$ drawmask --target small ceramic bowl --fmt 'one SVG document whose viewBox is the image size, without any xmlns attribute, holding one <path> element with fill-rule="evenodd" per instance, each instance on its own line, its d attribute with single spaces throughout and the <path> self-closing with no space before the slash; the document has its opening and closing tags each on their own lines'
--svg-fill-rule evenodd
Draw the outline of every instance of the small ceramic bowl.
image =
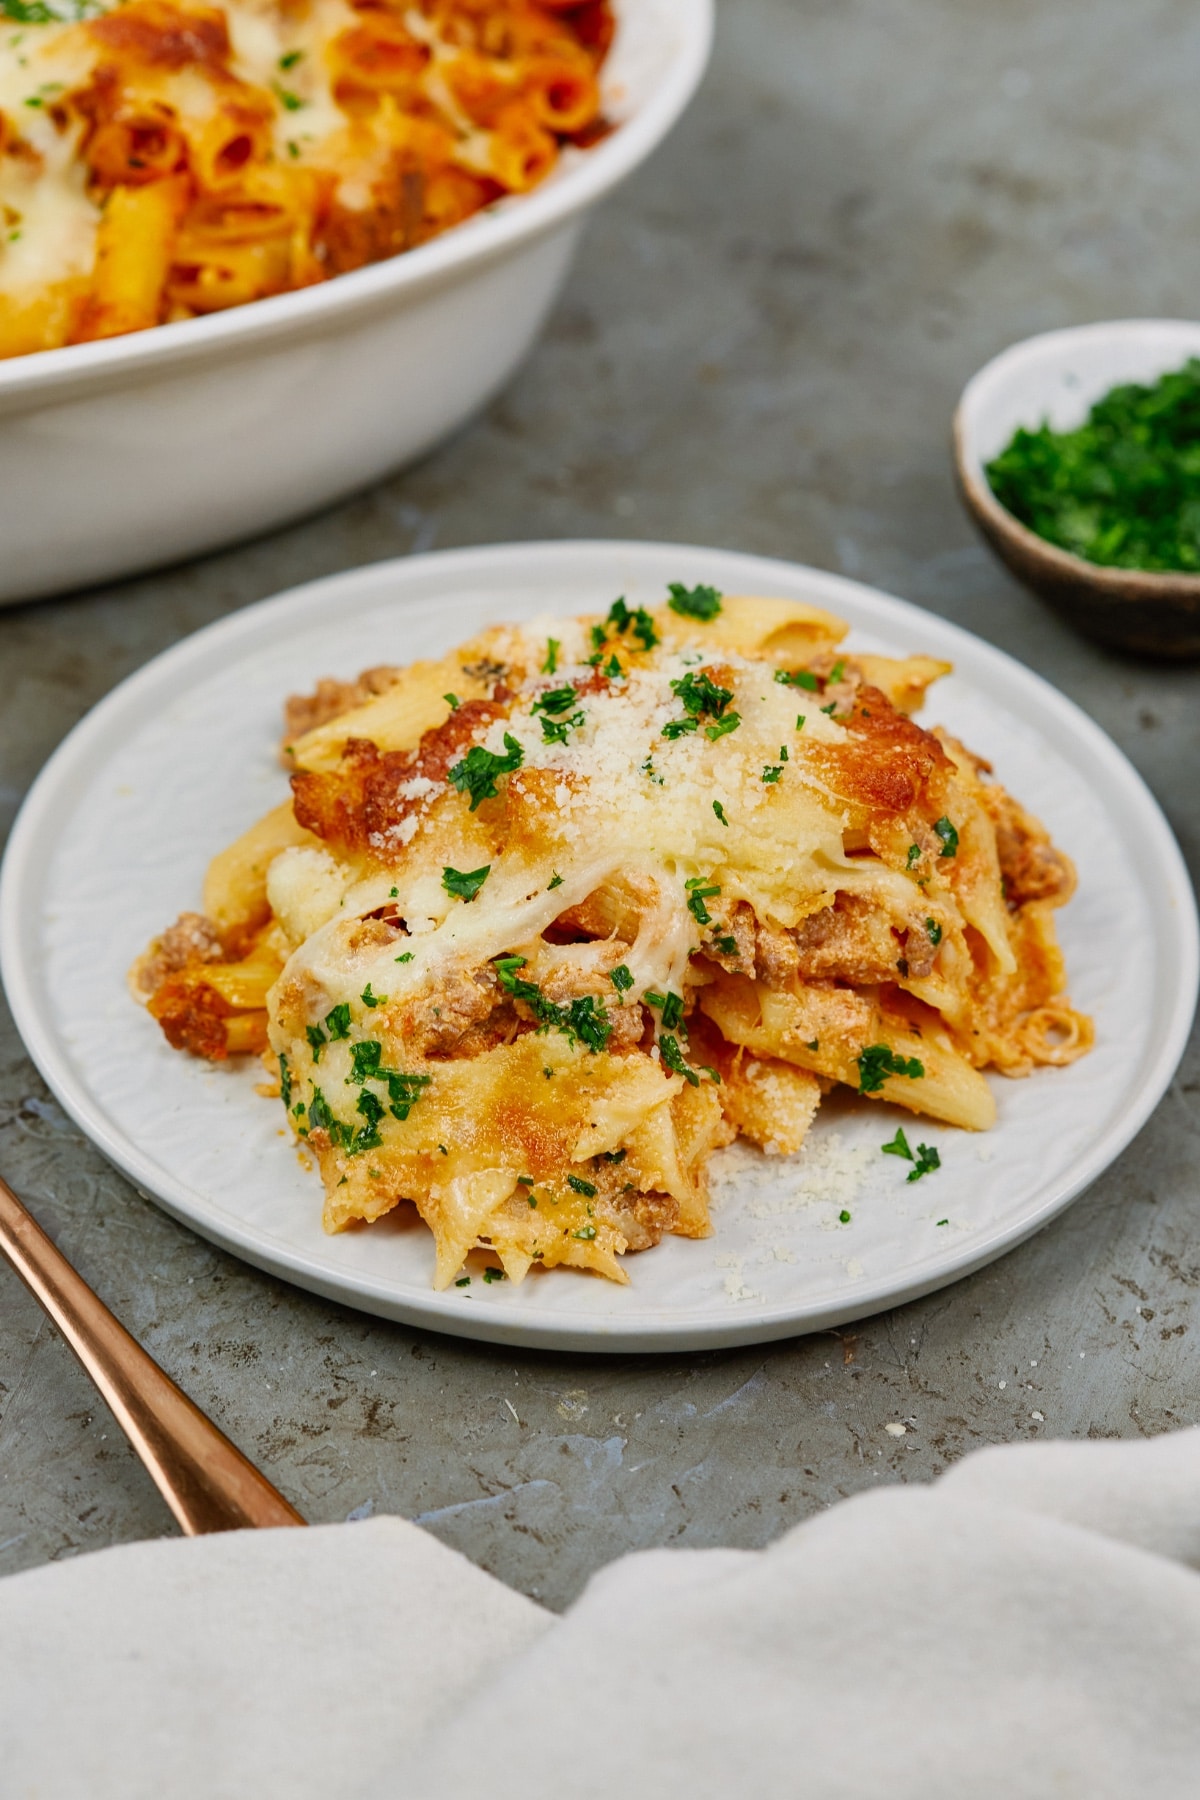
<svg viewBox="0 0 1200 1800">
<path fill-rule="evenodd" d="M 1094 403 L 1117 384 L 1153 382 L 1200 353 L 1200 322 L 1126 319 L 1045 333 L 1016 344 L 983 367 L 965 387 L 954 419 L 954 452 L 957 476 L 965 504 L 987 540 L 1017 577 L 1085 634 L 1110 646 L 1161 657 L 1200 658 L 1200 575 L 1143 572 L 1098 566 L 1048 543 L 1019 522 L 993 495 L 984 466 L 1003 450 L 1018 427 L 1035 429 L 1046 420 L 1058 431 L 1081 426 Z"/>
</svg>

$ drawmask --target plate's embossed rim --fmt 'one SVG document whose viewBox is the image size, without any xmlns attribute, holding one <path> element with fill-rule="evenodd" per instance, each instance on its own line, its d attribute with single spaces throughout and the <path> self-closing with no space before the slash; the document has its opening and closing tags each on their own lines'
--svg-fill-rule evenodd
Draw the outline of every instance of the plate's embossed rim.
<svg viewBox="0 0 1200 1800">
<path fill-rule="evenodd" d="M 787 562 L 689 546 L 613 540 L 510 545 L 440 552 L 373 565 L 306 585 L 211 624 L 158 657 L 110 693 L 69 734 L 37 777 L 14 826 L 0 874 L 0 973 L 16 1023 L 32 1059 L 65 1111 L 138 1191 L 211 1240 L 260 1268 L 334 1300 L 386 1317 L 484 1341 L 587 1351 L 673 1351 L 765 1341 L 829 1327 L 924 1295 L 986 1265 L 1054 1218 L 1115 1159 L 1146 1122 L 1169 1083 L 1188 1040 L 1200 974 L 1200 941 L 1194 896 L 1181 854 L 1157 803 L 1124 755 L 1089 718 L 1041 677 L 957 626 L 860 583 Z M 948 655 L 959 671 L 1010 705 L 1015 719 L 1031 718 L 1063 748 L 1083 755 L 1119 831 L 1113 850 L 1136 852 L 1138 871 L 1154 909 L 1156 989 L 1146 1002 L 1155 1009 L 1153 1042 L 1124 1098 L 1065 1179 L 1035 1195 L 1018 1215 L 957 1245 L 949 1242 L 919 1272 L 852 1283 L 831 1302 L 765 1306 L 697 1319 L 640 1311 L 632 1297 L 629 1317 L 514 1315 L 501 1306 L 464 1308 L 451 1294 L 393 1292 L 241 1223 L 212 1199 L 178 1180 L 117 1128 L 77 1073 L 38 992 L 42 890 L 57 843 L 57 819 L 71 808 L 75 784 L 122 741 L 130 725 L 182 699 L 197 682 L 278 640 L 281 634 L 387 596 L 397 606 L 431 605 L 458 584 L 476 590 L 555 572 L 567 592 L 581 580 L 653 581 L 708 576 L 716 569 L 727 590 L 794 593 L 844 614 L 860 629 L 903 627 L 915 645 Z"/>
</svg>

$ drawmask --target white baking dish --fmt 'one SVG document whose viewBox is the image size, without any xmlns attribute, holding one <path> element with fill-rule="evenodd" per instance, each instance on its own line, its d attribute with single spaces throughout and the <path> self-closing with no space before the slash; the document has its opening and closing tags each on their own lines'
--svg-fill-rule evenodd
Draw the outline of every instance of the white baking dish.
<svg viewBox="0 0 1200 1800">
<path fill-rule="evenodd" d="M 40 596 L 142 570 L 268 529 L 338 498 L 419 456 L 456 428 L 506 381 L 534 341 L 568 269 L 586 212 L 650 154 L 684 109 L 703 73 L 711 41 L 713 0 L 618 0 L 619 30 L 605 72 L 606 106 L 620 128 L 588 152 L 570 154 L 544 186 L 478 217 L 413 252 L 308 289 L 149 331 L 0 362 L 0 604 Z"/>
</svg>

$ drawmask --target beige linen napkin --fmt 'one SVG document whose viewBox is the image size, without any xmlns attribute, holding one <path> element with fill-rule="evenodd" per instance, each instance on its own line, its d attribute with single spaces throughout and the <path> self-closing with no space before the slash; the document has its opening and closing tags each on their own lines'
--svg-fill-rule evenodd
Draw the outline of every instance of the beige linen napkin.
<svg viewBox="0 0 1200 1800">
<path fill-rule="evenodd" d="M 847 1502 L 793 1530 L 768 1551 L 654 1551 L 626 1558 L 599 1575 L 563 1620 L 555 1620 L 401 1520 L 120 1548 L 0 1582 L 0 1796 L 99 1800 L 259 1795 L 367 1800 L 608 1800 L 699 1800 L 735 1794 L 751 1800 L 1123 1800 L 1132 1792 L 1167 1800 L 1200 1797 L 1200 1431 L 1144 1443 L 1017 1446 L 975 1454 L 931 1488 L 889 1488 Z"/>
</svg>

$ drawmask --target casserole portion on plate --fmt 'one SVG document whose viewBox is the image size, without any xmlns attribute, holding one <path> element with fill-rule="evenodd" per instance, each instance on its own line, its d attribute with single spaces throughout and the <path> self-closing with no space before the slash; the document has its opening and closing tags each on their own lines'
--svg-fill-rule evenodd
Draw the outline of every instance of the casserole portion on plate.
<svg viewBox="0 0 1200 1800">
<path fill-rule="evenodd" d="M 290 1127 L 324 1176 L 326 1229 L 336 1232 L 412 1201 L 436 1237 L 438 1287 L 455 1281 L 470 1250 L 492 1250 L 509 1278 L 561 1264 L 625 1280 L 620 1258 L 672 1234 L 708 1235 L 706 1171 L 712 1151 L 740 1134 L 772 1154 L 798 1151 L 825 1091 L 835 1084 L 963 1129 L 987 1130 L 996 1113 L 983 1068 L 1015 1076 L 1078 1058 L 1092 1045 L 1091 1023 L 1070 1006 L 1052 912 L 1072 894 L 1075 872 L 1044 831 L 955 738 L 910 719 L 945 662 L 842 651 L 843 621 L 815 607 L 673 584 L 668 603 L 491 628 L 442 659 L 373 669 L 353 684 L 328 680 L 287 709 L 292 796 L 211 864 L 201 914 L 184 914 L 135 964 L 132 985 L 174 1046 L 213 1060 L 262 1051 Z"/>
</svg>

